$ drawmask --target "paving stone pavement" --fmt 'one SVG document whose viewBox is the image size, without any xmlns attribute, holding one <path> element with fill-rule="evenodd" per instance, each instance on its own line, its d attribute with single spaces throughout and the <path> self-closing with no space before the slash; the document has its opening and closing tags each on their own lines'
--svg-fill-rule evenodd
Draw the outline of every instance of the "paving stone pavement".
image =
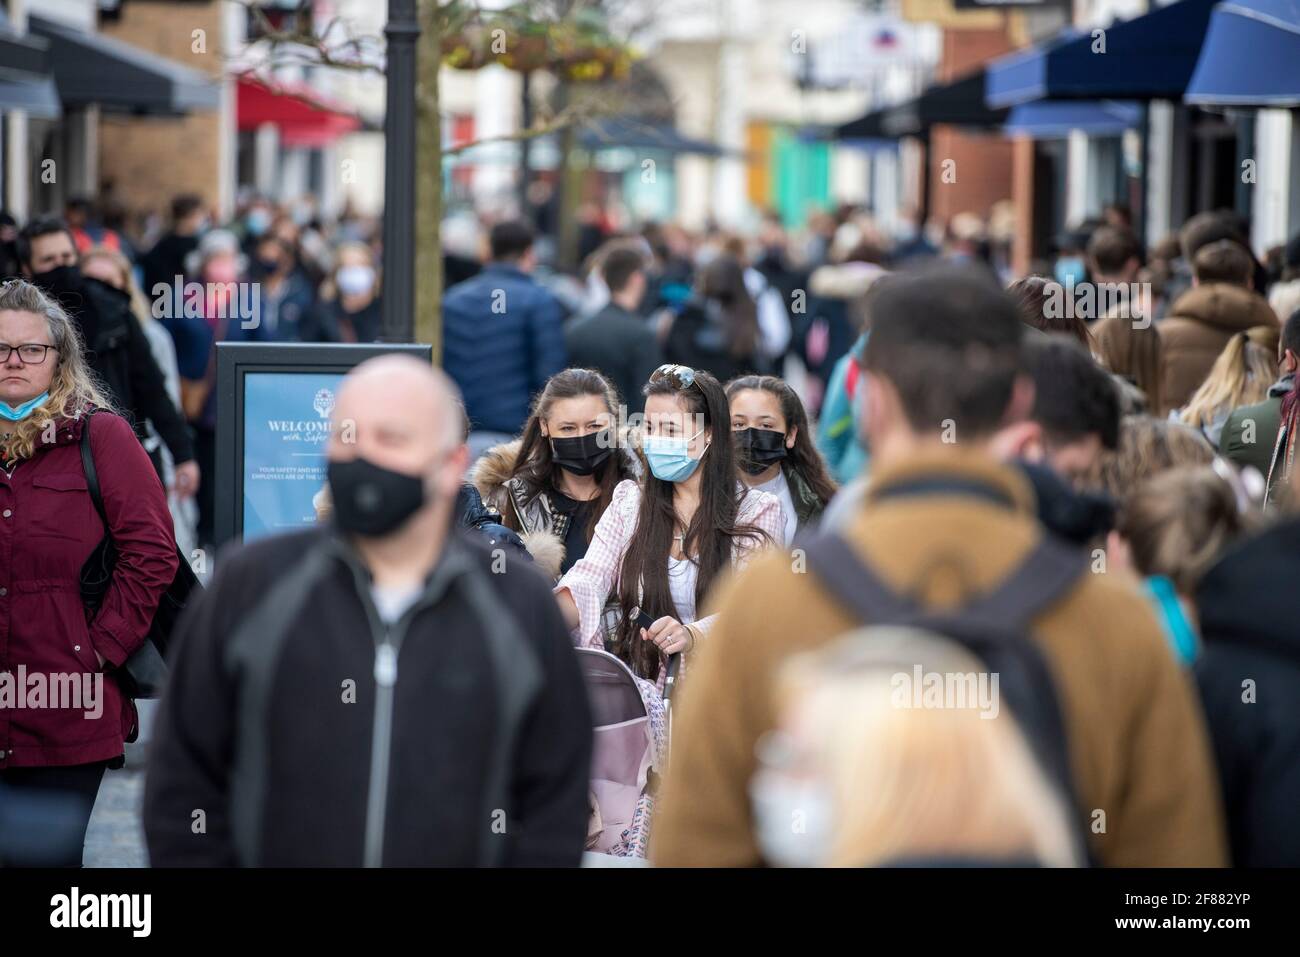
<svg viewBox="0 0 1300 957">
<path fill-rule="evenodd" d="M 138 702 L 143 731 L 140 741 L 126 746 L 126 766 L 105 773 L 87 831 L 83 857 L 83 867 L 118 868 L 147 867 L 148 862 L 140 816 L 143 795 L 145 745 L 152 716 L 153 702 Z"/>
</svg>

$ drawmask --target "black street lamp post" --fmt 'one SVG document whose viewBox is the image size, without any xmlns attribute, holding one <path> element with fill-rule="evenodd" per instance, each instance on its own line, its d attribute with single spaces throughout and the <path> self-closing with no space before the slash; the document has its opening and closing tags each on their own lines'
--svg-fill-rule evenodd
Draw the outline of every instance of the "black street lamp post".
<svg viewBox="0 0 1300 957">
<path fill-rule="evenodd" d="M 385 339 L 395 342 L 413 342 L 415 308 L 414 259 L 416 188 L 416 45 L 420 30 L 416 12 L 416 0 L 388 0 L 388 20 L 384 32 L 387 40 L 386 59 L 387 94 L 385 124 L 385 185 L 383 239 L 384 291 L 383 298 Z"/>
</svg>

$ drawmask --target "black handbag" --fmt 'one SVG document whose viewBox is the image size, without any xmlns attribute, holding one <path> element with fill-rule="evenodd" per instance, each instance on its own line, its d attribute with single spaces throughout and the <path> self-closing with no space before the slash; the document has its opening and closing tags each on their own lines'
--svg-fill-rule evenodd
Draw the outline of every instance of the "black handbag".
<svg viewBox="0 0 1300 957">
<path fill-rule="evenodd" d="M 166 659 L 171 636 L 177 621 L 191 595 L 202 587 L 188 560 L 177 547 L 178 566 L 173 581 L 161 597 L 144 644 L 113 674 L 123 693 L 133 698 L 154 698 L 159 696 L 166 678 Z M 84 563 L 80 575 L 80 593 L 89 621 L 93 621 L 107 594 L 118 559 L 104 507 L 90 442 L 90 423 L 93 413 L 85 421 L 80 441 L 80 454 L 89 492 L 105 528 L 105 536 Z"/>
</svg>

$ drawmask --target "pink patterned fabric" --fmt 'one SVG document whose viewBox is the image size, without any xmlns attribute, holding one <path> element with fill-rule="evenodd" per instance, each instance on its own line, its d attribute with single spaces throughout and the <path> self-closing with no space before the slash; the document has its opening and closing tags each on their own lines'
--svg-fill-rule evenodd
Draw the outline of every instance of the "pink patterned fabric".
<svg viewBox="0 0 1300 957">
<path fill-rule="evenodd" d="M 611 503 L 599 521 L 585 555 L 559 581 L 554 590 L 569 589 L 579 613 L 580 625 L 571 633 L 576 646 L 603 649 L 606 626 L 602 614 L 608 598 L 617 592 L 618 578 L 626 550 L 635 532 L 641 496 L 640 487 L 633 480 L 625 480 L 616 487 Z M 774 543 L 784 544 L 785 519 L 781 503 L 774 495 L 749 489 L 741 502 L 737 518 L 739 525 L 751 524 L 763 530 Z M 736 568 L 743 567 L 762 546 L 762 542 L 740 539 L 735 547 L 733 562 Z M 694 624 L 706 635 L 716 615 L 695 620 Z"/>
</svg>

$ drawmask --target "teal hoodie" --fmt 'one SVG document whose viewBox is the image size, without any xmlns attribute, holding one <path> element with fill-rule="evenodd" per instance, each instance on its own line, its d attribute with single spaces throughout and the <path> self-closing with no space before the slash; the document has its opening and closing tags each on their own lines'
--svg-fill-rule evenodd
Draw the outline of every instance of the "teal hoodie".
<svg viewBox="0 0 1300 957">
<path fill-rule="evenodd" d="M 1186 666 L 1193 664 L 1199 653 L 1199 639 L 1184 610 L 1171 580 L 1164 576 L 1151 576 L 1145 580 L 1144 587 L 1172 649 L 1179 661 Z"/>
<path fill-rule="evenodd" d="M 859 360 L 867 341 L 868 333 L 864 332 L 846 354 L 835 365 L 827 385 L 818 425 L 815 442 L 836 482 L 842 485 L 862 474 L 868 466 L 869 454 L 860 441 L 859 402 L 846 391 L 850 365 Z M 861 387 L 860 375 L 856 387 Z"/>
</svg>

